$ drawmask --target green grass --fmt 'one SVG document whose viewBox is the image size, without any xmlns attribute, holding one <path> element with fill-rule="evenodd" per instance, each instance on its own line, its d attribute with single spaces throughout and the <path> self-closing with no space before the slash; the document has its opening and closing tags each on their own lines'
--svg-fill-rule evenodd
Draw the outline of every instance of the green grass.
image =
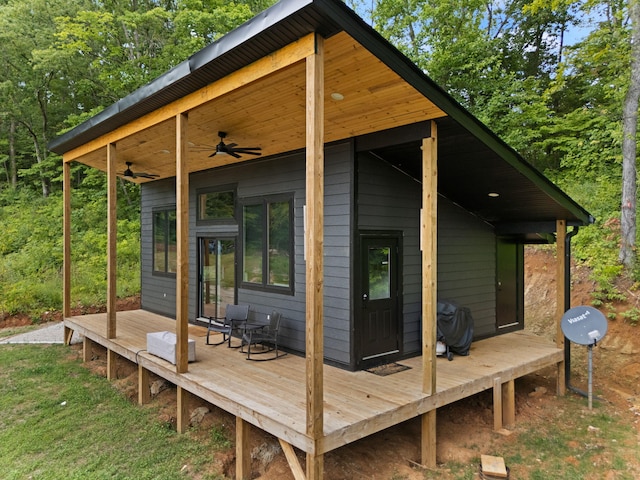
<svg viewBox="0 0 640 480">
<path fill-rule="evenodd" d="M 125 398 L 106 379 L 94 375 L 81 365 L 69 348 L 61 345 L 1 345 L 0 350 L 0 466 L 1 477 L 6 480 L 31 478 L 40 480 L 53 479 L 183 479 L 187 478 L 220 479 L 224 476 L 210 470 L 219 436 L 208 441 L 192 432 L 180 435 L 158 420 L 157 412 L 151 407 L 141 407 Z"/>
</svg>

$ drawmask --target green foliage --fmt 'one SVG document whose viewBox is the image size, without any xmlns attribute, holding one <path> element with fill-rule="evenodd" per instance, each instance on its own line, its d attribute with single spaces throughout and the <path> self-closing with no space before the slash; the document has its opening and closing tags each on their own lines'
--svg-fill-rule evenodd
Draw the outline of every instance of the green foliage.
<svg viewBox="0 0 640 480">
<path fill-rule="evenodd" d="M 8 234 L 0 236 L 0 290 L 4 293 L 0 298 L 0 313 L 26 313 L 36 316 L 44 311 L 59 310 L 62 304 L 62 200 L 60 195 L 54 195 L 46 199 L 24 193 L 0 196 L 0 222 Z M 107 250 L 106 215 L 106 202 L 104 193 L 80 191 L 72 197 L 72 266 L 72 301 L 88 305 L 104 304 L 106 300 L 106 254 Z M 118 296 L 128 296 L 138 293 L 140 288 L 140 228 L 138 214 L 125 216 L 121 214 L 117 224 Z"/>
</svg>

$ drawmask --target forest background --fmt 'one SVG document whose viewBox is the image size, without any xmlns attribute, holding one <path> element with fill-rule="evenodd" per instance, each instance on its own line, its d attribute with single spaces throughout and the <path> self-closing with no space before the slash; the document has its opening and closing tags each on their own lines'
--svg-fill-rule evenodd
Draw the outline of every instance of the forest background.
<svg viewBox="0 0 640 480">
<path fill-rule="evenodd" d="M 613 285 L 623 274 L 635 282 L 639 272 L 625 270 L 618 260 L 622 179 L 623 102 L 631 79 L 631 27 L 628 1 L 614 0 L 347 0 L 347 4 L 518 152 L 587 209 L 597 220 L 593 226 L 582 228 L 573 241 L 574 259 L 590 267 L 599 288 L 594 301 L 607 303 L 620 297 Z M 275 2 L 265 0 L 0 0 L 0 99 L 0 301 L 0 317 L 25 312 L 37 320 L 45 311 L 60 310 L 62 302 L 62 159 L 46 149 L 48 142 L 161 74 Z M 87 306 L 104 304 L 106 293 L 106 178 L 104 174 L 75 163 L 72 168 L 72 215 L 73 303 Z M 140 289 L 139 186 L 120 179 L 118 201 L 118 297 L 136 295 Z M 640 309 L 631 309 L 628 315 L 640 318 Z"/>
</svg>

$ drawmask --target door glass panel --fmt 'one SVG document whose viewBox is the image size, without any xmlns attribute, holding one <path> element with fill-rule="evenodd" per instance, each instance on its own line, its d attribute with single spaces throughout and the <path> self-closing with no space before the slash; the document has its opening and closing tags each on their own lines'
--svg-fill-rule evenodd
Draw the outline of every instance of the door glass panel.
<svg viewBox="0 0 640 480">
<path fill-rule="evenodd" d="M 224 239 L 202 238 L 201 243 L 200 274 L 200 315 L 208 317 L 224 317 L 226 305 L 235 303 L 235 239 Z"/>
<path fill-rule="evenodd" d="M 369 291 L 369 300 L 389 299 L 391 295 L 390 274 L 389 270 L 390 266 L 390 247 L 369 247 L 368 252 Z"/>
</svg>

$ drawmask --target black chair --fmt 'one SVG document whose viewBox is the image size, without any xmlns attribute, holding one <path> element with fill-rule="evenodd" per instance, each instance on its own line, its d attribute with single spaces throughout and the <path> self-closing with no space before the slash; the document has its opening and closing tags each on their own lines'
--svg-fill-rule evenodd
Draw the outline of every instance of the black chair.
<svg viewBox="0 0 640 480">
<path fill-rule="evenodd" d="M 209 317 L 209 322 L 207 331 L 206 344 L 209 345 L 220 345 L 227 342 L 229 347 L 231 347 L 231 339 L 233 331 L 242 329 L 248 318 L 249 305 L 235 305 L 229 304 L 226 306 L 225 317 L 222 318 Z M 222 335 L 222 341 L 215 343 L 209 343 L 209 336 L 211 331 L 223 334 Z"/>
<path fill-rule="evenodd" d="M 286 354 L 282 353 L 278 350 L 278 337 L 281 319 L 281 314 L 274 310 L 268 318 L 269 323 L 265 324 L 246 324 L 242 339 L 241 348 L 242 354 L 247 352 L 247 360 L 261 361 L 274 360 Z M 251 355 L 266 354 L 274 351 L 275 353 L 265 358 L 252 358 Z M 260 348 L 255 350 L 259 344 Z M 245 345 L 248 349 L 244 350 Z"/>
</svg>

